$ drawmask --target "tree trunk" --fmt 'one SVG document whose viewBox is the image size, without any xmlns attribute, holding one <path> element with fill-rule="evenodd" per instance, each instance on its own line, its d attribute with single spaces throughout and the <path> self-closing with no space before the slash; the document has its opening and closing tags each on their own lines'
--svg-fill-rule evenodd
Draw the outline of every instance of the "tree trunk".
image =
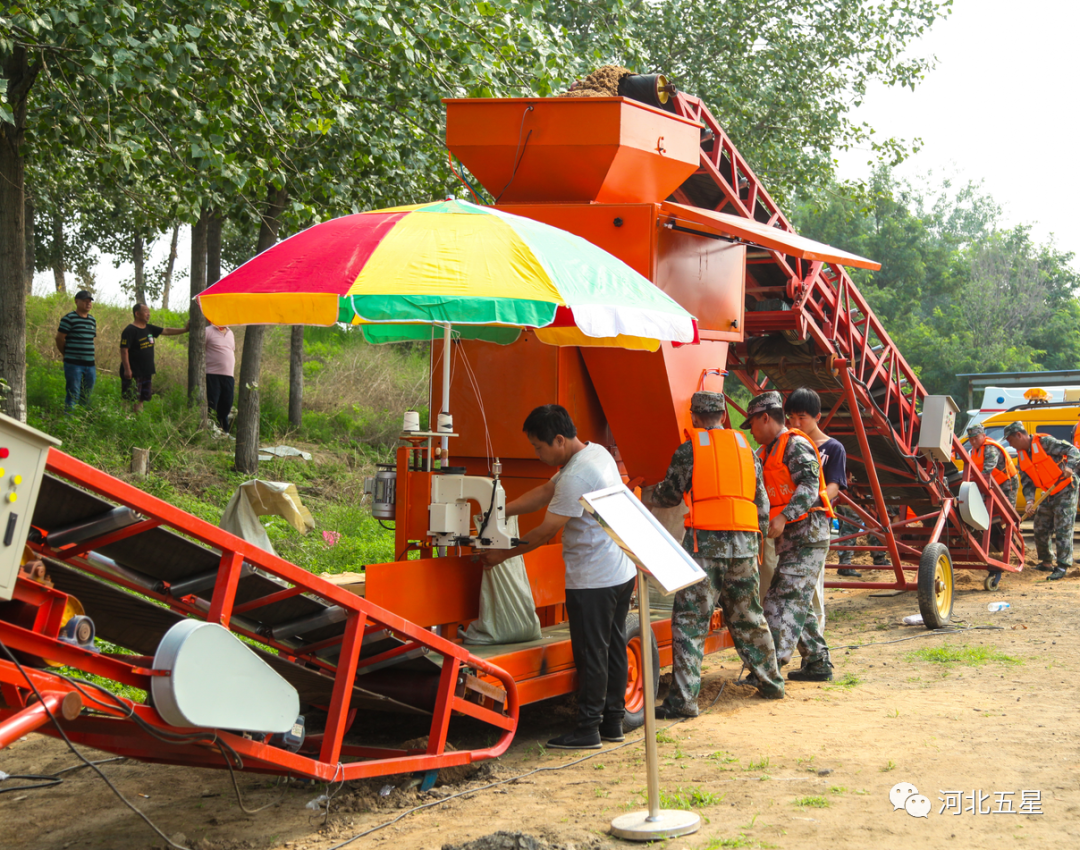
<svg viewBox="0 0 1080 850">
<path fill-rule="evenodd" d="M 223 221 L 221 210 L 214 209 L 211 214 L 207 224 L 206 269 L 206 288 L 217 282 L 221 276 L 222 233 Z"/>
<path fill-rule="evenodd" d="M 134 294 L 136 303 L 141 304 L 146 304 L 146 300 L 144 270 L 144 240 L 141 233 L 137 233 L 134 237 L 132 254 L 134 269 Z"/>
<path fill-rule="evenodd" d="M 26 251 L 25 252 L 25 268 L 26 292 L 27 296 L 31 295 L 35 271 L 35 258 L 36 247 L 34 225 L 35 208 L 33 194 L 24 186 L 24 226 Z"/>
<path fill-rule="evenodd" d="M 2 74 L 6 87 L 6 100 L 11 108 L 13 123 L 0 122 L 0 306 L 0 377 L 7 385 L 6 390 L 0 384 L 0 411 L 20 421 L 26 421 L 26 321 L 24 161 L 21 149 L 27 118 L 27 96 L 40 65 L 31 66 L 25 48 L 9 47 L 4 55 Z"/>
<path fill-rule="evenodd" d="M 250 475 L 258 472 L 259 425 L 260 415 L 259 383 L 262 348 L 265 326 L 253 325 L 246 328 L 239 380 L 238 414 L 234 433 L 236 438 L 235 469 Z M 266 209 L 263 215 L 259 233 L 257 252 L 261 253 L 275 243 L 280 225 L 280 217 L 287 199 L 287 190 L 276 189 L 271 186 L 268 190 Z"/>
<path fill-rule="evenodd" d="M 292 327 L 290 351 L 290 372 L 288 416 L 291 428 L 300 428 L 302 423 L 303 375 L 303 359 L 304 325 L 297 325 Z"/>
<path fill-rule="evenodd" d="M 53 253 L 52 262 L 56 291 L 66 293 L 66 276 L 65 272 L 63 219 L 59 201 L 52 217 L 52 231 Z"/>
<path fill-rule="evenodd" d="M 205 289 L 208 221 L 210 214 L 209 209 L 205 206 L 198 221 L 192 226 L 191 253 L 188 355 L 188 405 L 200 411 L 201 427 L 207 427 L 207 414 L 205 364 L 205 319 L 195 297 Z"/>
<path fill-rule="evenodd" d="M 179 223 L 174 223 L 172 232 L 170 252 L 167 263 L 163 286 L 162 305 L 163 310 L 169 310 L 169 300 L 170 292 L 177 254 L 178 235 L 180 226 Z"/>
</svg>

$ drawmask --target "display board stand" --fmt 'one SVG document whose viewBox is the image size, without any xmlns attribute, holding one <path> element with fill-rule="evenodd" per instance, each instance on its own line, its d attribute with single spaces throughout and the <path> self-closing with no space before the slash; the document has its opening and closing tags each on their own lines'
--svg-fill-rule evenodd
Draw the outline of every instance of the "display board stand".
<svg viewBox="0 0 1080 850">
<path fill-rule="evenodd" d="M 580 502 L 638 567 L 638 603 L 642 648 L 642 677 L 644 696 L 644 738 L 646 761 L 648 809 L 619 816 L 612 821 L 611 831 L 616 837 L 637 841 L 655 841 L 694 833 L 701 827 L 701 817 L 692 811 L 660 809 L 659 766 L 656 740 L 655 695 L 650 685 L 654 678 L 652 644 L 655 639 L 651 627 L 650 604 L 650 575 L 654 578 L 661 592 L 666 595 L 705 579 L 704 572 L 628 488 L 618 485 L 584 495 Z"/>
</svg>

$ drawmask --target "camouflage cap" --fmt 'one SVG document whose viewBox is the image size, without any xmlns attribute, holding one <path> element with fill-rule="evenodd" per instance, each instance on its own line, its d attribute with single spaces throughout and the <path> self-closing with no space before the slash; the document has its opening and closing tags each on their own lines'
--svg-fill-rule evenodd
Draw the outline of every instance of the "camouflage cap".
<svg viewBox="0 0 1080 850">
<path fill-rule="evenodd" d="M 693 393 L 690 404 L 690 411 L 693 413 L 704 414 L 723 414 L 726 408 L 725 396 L 721 393 L 702 391 Z"/>
<path fill-rule="evenodd" d="M 980 424 L 975 424 L 967 428 L 967 434 L 970 438 L 975 436 L 981 434 L 985 435 L 985 428 Z"/>
<path fill-rule="evenodd" d="M 749 428 L 751 418 L 760 412 L 771 409 L 783 409 L 783 399 L 779 392 L 775 391 L 769 391 L 755 396 L 751 401 L 746 410 L 746 419 L 740 427 L 743 429 Z"/>
<path fill-rule="evenodd" d="M 1015 421 L 1005 426 L 1003 435 L 1006 440 L 1013 435 L 1025 432 L 1025 430 L 1021 422 Z"/>
</svg>

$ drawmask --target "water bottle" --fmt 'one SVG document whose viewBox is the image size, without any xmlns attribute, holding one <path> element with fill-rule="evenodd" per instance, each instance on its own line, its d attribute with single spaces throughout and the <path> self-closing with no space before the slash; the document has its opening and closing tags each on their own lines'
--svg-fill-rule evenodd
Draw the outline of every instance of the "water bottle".
<svg viewBox="0 0 1080 850">
<path fill-rule="evenodd" d="M 998 612 L 1010 608 L 1010 603 L 1006 601 L 998 601 L 996 602 L 992 602 L 988 604 L 987 609 L 990 612 Z"/>
</svg>

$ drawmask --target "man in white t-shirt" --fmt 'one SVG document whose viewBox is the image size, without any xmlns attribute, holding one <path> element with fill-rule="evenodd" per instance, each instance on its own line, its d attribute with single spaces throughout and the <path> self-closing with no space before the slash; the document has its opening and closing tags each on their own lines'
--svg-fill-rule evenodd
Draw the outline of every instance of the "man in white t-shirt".
<svg viewBox="0 0 1080 850">
<path fill-rule="evenodd" d="M 565 570 L 566 604 L 574 660 L 578 675 L 578 728 L 549 741 L 547 746 L 566 749 L 601 748 L 601 741 L 621 741 L 627 673 L 625 626 L 637 569 L 596 521 L 585 512 L 579 501 L 583 494 L 623 483 L 613 456 L 599 444 L 582 442 L 567 410 L 553 404 L 538 407 L 529 414 L 522 428 L 541 461 L 560 470 L 551 480 L 507 504 L 506 516 L 524 515 L 547 507 L 544 521 L 526 535 L 528 541 L 508 551 L 489 550 L 481 556 L 487 569 L 511 557 L 524 554 L 549 542 L 561 529 Z"/>
</svg>

